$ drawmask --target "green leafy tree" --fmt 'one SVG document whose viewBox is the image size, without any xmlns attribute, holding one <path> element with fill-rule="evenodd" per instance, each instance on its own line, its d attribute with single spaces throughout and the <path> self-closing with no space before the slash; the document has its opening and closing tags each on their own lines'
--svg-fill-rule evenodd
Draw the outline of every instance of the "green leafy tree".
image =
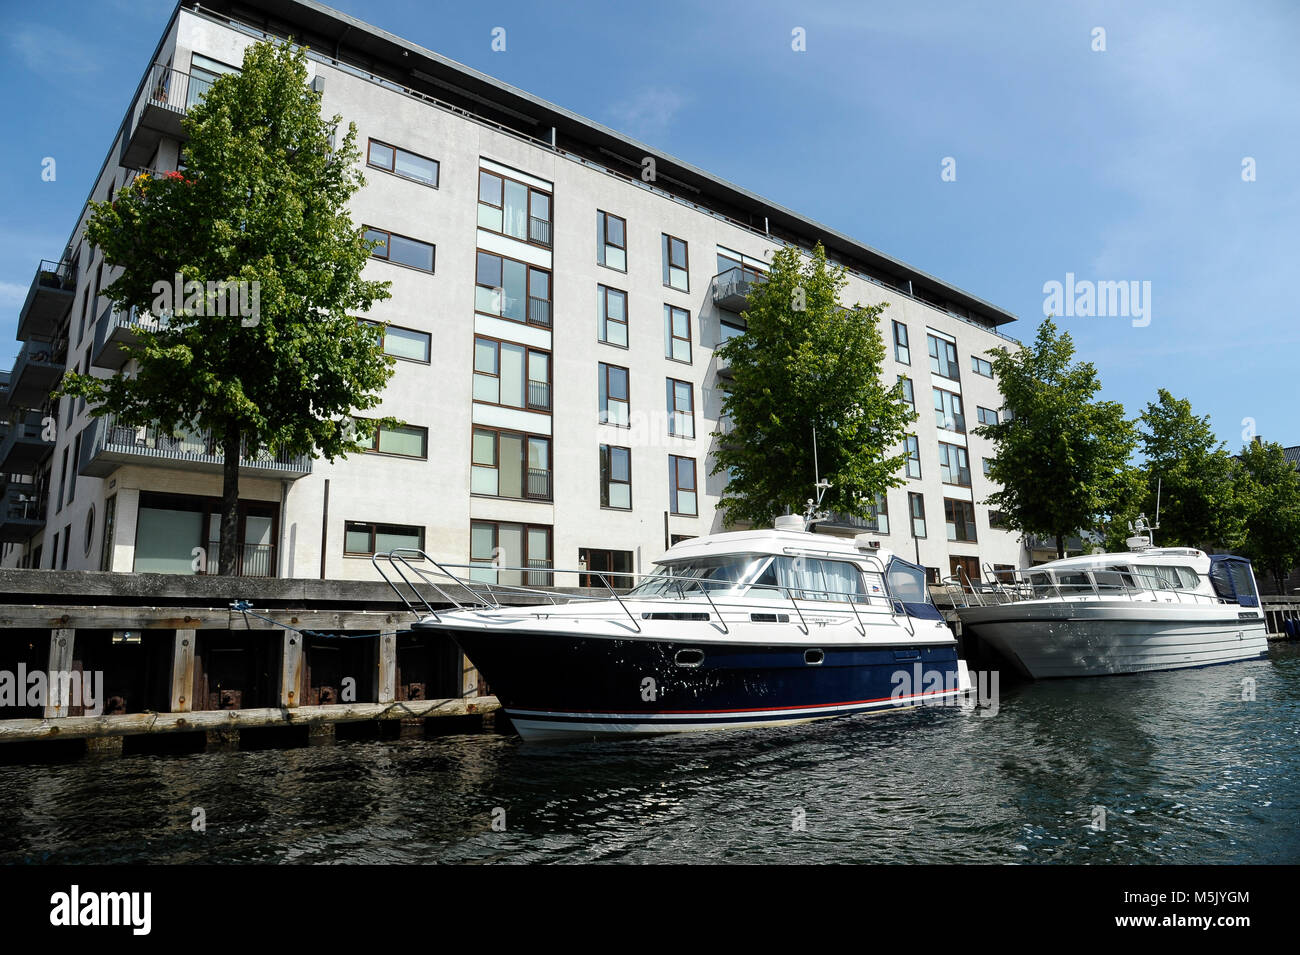
<svg viewBox="0 0 1300 955">
<path fill-rule="evenodd" d="M 124 350 L 139 363 L 134 372 L 105 379 L 69 373 L 61 393 L 86 398 L 96 415 L 112 415 L 128 425 L 155 424 L 166 432 L 208 430 L 224 459 L 219 573 L 234 574 L 240 457 L 268 452 L 334 458 L 359 449 L 380 424 L 397 424 L 391 418 L 352 420 L 352 413 L 375 407 L 393 370 L 377 339 L 377 326 L 359 323 L 354 316 L 389 295 L 387 283 L 361 279 L 371 246 L 348 216 L 347 201 L 362 184 L 354 125 L 338 138 L 341 117 L 322 118 L 319 96 L 309 89 L 305 53 L 263 42 L 247 49 L 241 73 L 221 76 L 186 116 L 185 171 L 156 178 L 140 175 L 110 201 L 93 204 L 86 235 L 123 272 L 103 293 L 120 309 L 153 310 L 160 326 L 140 331 L 138 344 Z M 182 302 L 165 293 L 177 277 L 202 284 L 204 295 L 187 288 Z M 255 314 L 232 314 L 235 289 Z M 235 283 L 213 295 L 207 283 Z"/>
<path fill-rule="evenodd" d="M 1002 512 L 1009 527 L 1027 533 L 1055 539 L 1057 556 L 1064 557 L 1066 536 L 1105 523 L 1124 511 L 1141 493 L 1140 475 L 1127 462 L 1137 443 L 1137 431 L 1119 403 L 1096 399 L 1101 387 L 1093 364 L 1075 360 L 1072 338 L 1049 319 L 1041 324 L 1033 345 L 1014 352 L 1002 347 L 990 350 L 995 376 L 1011 416 L 974 430 L 996 443 L 990 478 L 1002 488 L 985 501 Z"/>
<path fill-rule="evenodd" d="M 1189 400 L 1174 398 L 1169 391 L 1160 388 L 1157 402 L 1149 403 L 1140 418 L 1141 425 L 1140 444 L 1145 457 L 1144 474 L 1146 490 L 1141 509 L 1154 520 L 1159 493 L 1159 542 L 1183 546 L 1233 548 L 1239 543 L 1244 529 L 1244 509 L 1238 498 L 1234 476 L 1235 464 L 1225 445 L 1217 440 L 1208 418 L 1193 415 Z"/>
<path fill-rule="evenodd" d="M 1300 561 L 1300 472 L 1286 460 L 1282 445 L 1271 442 L 1252 443 L 1244 447 L 1239 457 L 1239 493 L 1245 505 L 1245 535 L 1238 550 L 1273 580 L 1277 592 L 1282 593 L 1286 577 Z"/>
<path fill-rule="evenodd" d="M 721 500 L 727 523 L 767 524 L 780 513 L 801 512 L 814 484 L 814 432 L 818 471 L 832 485 L 822 503 L 827 509 L 867 517 L 879 492 L 902 483 L 897 475 L 906 457 L 898 448 L 915 413 L 904 403 L 901 383 L 886 388 L 881 379 L 885 350 L 878 324 L 882 306 L 844 308 L 839 295 L 848 283 L 844 269 L 829 262 L 820 243 L 809 260 L 790 246 L 776 251 L 766 281 L 755 285 L 745 312 L 747 330 L 718 349 L 721 357 L 729 363 L 735 380 L 722 409 L 734 426 L 729 435 L 714 434 L 720 439 L 712 474 L 731 472 Z"/>
</svg>

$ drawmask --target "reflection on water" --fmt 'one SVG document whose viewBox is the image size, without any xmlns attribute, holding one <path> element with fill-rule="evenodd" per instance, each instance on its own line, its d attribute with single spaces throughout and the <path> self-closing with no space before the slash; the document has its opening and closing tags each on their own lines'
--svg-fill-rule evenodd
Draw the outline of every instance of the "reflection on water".
<svg viewBox="0 0 1300 955">
<path fill-rule="evenodd" d="M 61 765 L 0 766 L 0 862 L 338 862 L 747 861 L 1203 863 L 1300 861 L 1300 836 L 1294 822 L 1300 802 L 1300 652 L 1275 646 L 1271 660 L 1191 671 L 1007 686 L 995 717 L 938 709 L 848 718 L 803 726 L 623 742 L 532 746 L 491 734 L 382 742 L 345 742 L 302 749 L 89 759 Z M 206 833 L 190 829 L 195 807 L 206 812 Z M 1255 702 L 1241 700 L 1245 678 L 1256 680 Z"/>
</svg>

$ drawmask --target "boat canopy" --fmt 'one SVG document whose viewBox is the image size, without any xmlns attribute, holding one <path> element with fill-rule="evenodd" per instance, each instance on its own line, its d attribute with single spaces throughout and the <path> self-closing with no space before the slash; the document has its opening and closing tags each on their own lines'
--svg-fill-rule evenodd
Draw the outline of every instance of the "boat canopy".
<svg viewBox="0 0 1300 955">
<path fill-rule="evenodd" d="M 1231 555 L 1211 555 L 1209 577 L 1216 593 L 1220 598 L 1247 607 L 1258 607 L 1260 603 L 1249 559 Z"/>
</svg>

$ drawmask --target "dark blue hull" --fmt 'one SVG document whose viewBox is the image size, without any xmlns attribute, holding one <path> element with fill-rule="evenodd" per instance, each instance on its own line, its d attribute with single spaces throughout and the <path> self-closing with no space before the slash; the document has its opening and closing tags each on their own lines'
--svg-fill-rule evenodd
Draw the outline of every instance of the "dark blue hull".
<svg viewBox="0 0 1300 955">
<path fill-rule="evenodd" d="M 834 647 L 738 644 L 724 645 L 515 632 L 468 632 L 446 627 L 484 677 L 523 737 L 666 733 L 819 719 L 867 710 L 896 708 L 954 698 L 958 690 L 958 657 L 955 643 L 937 647 Z"/>
</svg>

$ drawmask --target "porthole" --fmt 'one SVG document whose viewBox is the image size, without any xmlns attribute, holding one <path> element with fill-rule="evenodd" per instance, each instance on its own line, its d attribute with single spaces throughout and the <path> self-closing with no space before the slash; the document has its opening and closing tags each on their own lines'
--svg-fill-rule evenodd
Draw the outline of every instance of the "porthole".
<svg viewBox="0 0 1300 955">
<path fill-rule="evenodd" d="M 683 649 L 676 652 L 674 659 L 677 665 L 685 667 L 697 667 L 702 664 L 704 657 L 703 651 L 698 649 Z"/>
<path fill-rule="evenodd" d="M 804 653 L 805 663 L 811 665 L 818 665 L 822 663 L 824 659 L 824 652 L 819 649 L 807 649 Z"/>
<path fill-rule="evenodd" d="M 86 519 L 84 535 L 84 547 L 85 553 L 88 557 L 91 552 L 93 543 L 95 526 L 95 509 L 93 505 L 89 508 Z"/>
</svg>

